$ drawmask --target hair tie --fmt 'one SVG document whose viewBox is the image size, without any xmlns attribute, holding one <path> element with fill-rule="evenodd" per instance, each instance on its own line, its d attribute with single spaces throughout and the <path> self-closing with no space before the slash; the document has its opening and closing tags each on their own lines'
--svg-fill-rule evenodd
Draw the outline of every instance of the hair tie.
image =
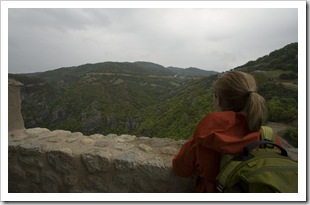
<svg viewBox="0 0 310 205">
<path fill-rule="evenodd" d="M 255 92 L 257 91 L 249 91 L 247 94 L 247 96 L 251 96 L 249 95 L 253 92 L 257 93 Z"/>
</svg>

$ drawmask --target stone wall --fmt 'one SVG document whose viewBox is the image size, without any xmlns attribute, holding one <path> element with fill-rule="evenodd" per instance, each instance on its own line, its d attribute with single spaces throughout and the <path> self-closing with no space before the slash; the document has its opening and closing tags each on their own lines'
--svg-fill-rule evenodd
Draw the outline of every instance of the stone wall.
<svg viewBox="0 0 310 205">
<path fill-rule="evenodd" d="M 53 131 L 43 128 L 28 129 L 14 131 L 9 133 L 9 192 L 27 193 L 32 192 L 47 192 L 49 193 L 60 192 L 74 193 L 72 192 L 95 193 L 99 192 L 106 193 L 129 193 L 133 192 L 144 193 L 168 192 L 172 193 L 189 192 L 193 192 L 195 187 L 195 177 L 187 178 L 176 177 L 172 171 L 172 166 L 171 161 L 183 142 L 165 138 L 156 138 L 138 137 L 127 135 L 123 135 L 119 136 L 112 134 L 105 136 L 98 134 L 83 137 L 82 133 L 72 133 L 68 131 L 58 130 Z"/>
</svg>

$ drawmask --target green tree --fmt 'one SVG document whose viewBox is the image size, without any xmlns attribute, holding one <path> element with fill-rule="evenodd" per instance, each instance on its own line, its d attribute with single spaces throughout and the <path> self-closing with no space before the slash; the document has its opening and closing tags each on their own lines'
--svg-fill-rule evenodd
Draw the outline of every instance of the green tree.
<svg viewBox="0 0 310 205">
<path fill-rule="evenodd" d="M 287 140 L 287 142 L 291 145 L 296 148 L 298 148 L 298 129 L 296 128 L 288 128 L 284 130 L 283 130 L 278 133 L 280 137 L 281 137 L 286 140 Z"/>
<path fill-rule="evenodd" d="M 279 122 L 290 123 L 295 121 L 296 119 L 297 121 L 297 102 L 292 98 L 280 98 L 276 96 L 274 97 L 268 101 L 269 117 L 268 121 Z"/>
</svg>

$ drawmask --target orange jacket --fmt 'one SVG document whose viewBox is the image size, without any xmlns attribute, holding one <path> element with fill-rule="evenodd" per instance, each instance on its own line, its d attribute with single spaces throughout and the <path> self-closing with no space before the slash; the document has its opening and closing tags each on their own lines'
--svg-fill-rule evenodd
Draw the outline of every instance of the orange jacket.
<svg viewBox="0 0 310 205">
<path fill-rule="evenodd" d="M 221 154 L 224 153 L 236 154 L 241 152 L 243 147 L 252 142 L 258 141 L 260 138 L 260 132 L 250 132 L 248 126 L 245 115 L 242 113 L 238 113 L 231 111 L 227 111 L 223 112 L 215 112 L 208 115 L 201 120 L 196 127 L 195 132 L 181 148 L 173 160 L 173 169 L 177 176 L 188 177 L 194 174 L 199 176 L 197 183 L 196 190 L 198 192 L 216 192 L 216 183 L 215 179 L 219 172 L 220 166 Z M 280 144 L 279 140 L 276 136 L 276 143 Z"/>
</svg>

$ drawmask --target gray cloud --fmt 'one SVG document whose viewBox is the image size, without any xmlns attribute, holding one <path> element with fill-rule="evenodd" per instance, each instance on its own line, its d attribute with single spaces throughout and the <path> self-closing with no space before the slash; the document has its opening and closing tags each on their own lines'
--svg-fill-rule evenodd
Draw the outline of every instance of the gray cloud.
<svg viewBox="0 0 310 205">
<path fill-rule="evenodd" d="M 9 8 L 9 72 L 14 73 L 44 71 L 61 67 L 108 61 L 150 61 L 166 66 L 176 66 L 185 68 L 190 66 L 221 71 L 225 71 L 267 54 L 288 44 L 297 41 L 298 26 L 297 9 L 206 9 L 125 9 L 15 9 Z"/>
</svg>

